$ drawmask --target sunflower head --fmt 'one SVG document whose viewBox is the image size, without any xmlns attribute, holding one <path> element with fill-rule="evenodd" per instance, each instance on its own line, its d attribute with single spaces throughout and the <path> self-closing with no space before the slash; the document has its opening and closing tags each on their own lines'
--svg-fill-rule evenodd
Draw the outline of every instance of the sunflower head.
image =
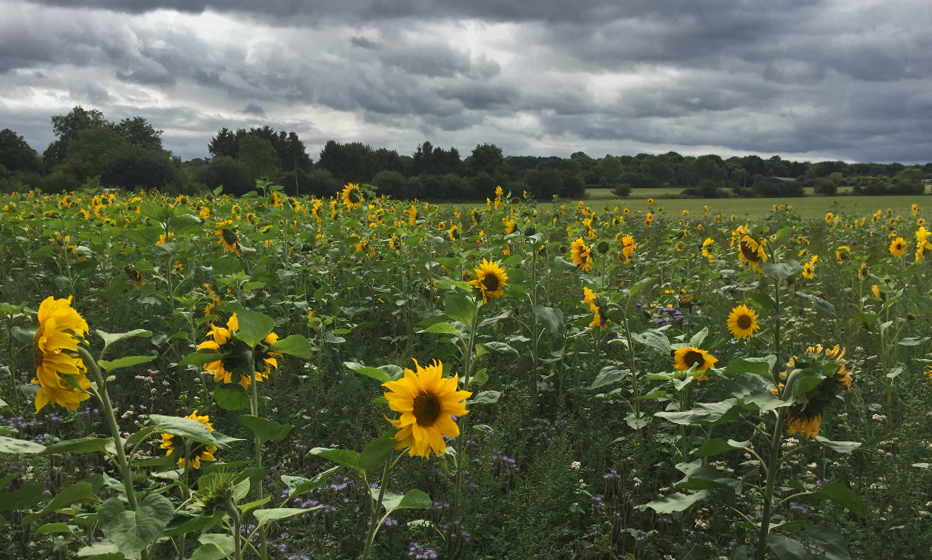
<svg viewBox="0 0 932 560">
<path fill-rule="evenodd" d="M 358 184 L 348 183 L 342 191 L 342 202 L 347 209 L 352 210 L 360 207 L 365 200 Z"/>
<path fill-rule="evenodd" d="M 786 382 L 792 393 L 793 404 L 786 408 L 787 430 L 790 434 L 799 433 L 808 438 L 818 435 L 821 418 L 832 402 L 852 385 L 852 372 L 844 358 L 846 350 L 837 345 L 832 348 L 824 348 L 820 345 L 807 348 L 805 356 L 791 358 L 789 365 L 794 368 L 790 375 L 790 379 L 797 379 L 795 383 Z M 803 384 L 800 379 L 813 380 Z"/>
<path fill-rule="evenodd" d="M 749 235 L 743 228 L 739 227 L 737 234 L 739 235 L 739 260 L 747 262 L 751 268 L 760 274 L 764 273 L 759 263 L 768 261 L 768 257 L 764 248 L 767 240 L 762 240 L 759 242 Z"/>
<path fill-rule="evenodd" d="M 675 351 L 674 360 L 674 368 L 680 371 L 689 371 L 694 365 L 696 370 L 701 371 L 706 371 L 718 361 L 715 357 L 708 355 L 708 351 L 693 347 L 685 347 Z"/>
<path fill-rule="evenodd" d="M 492 262 L 484 258 L 479 268 L 474 269 L 477 278 L 468 281 L 471 285 L 480 290 L 484 301 L 500 297 L 505 294 L 503 290 L 506 284 L 508 277 L 506 271 L 496 262 Z"/>
<path fill-rule="evenodd" d="M 78 344 L 89 331 L 87 323 L 71 306 L 72 297 L 65 299 L 56 299 L 50 296 L 41 303 L 38 312 L 39 325 L 35 333 L 33 343 L 33 353 L 36 369 L 36 378 L 31 383 L 41 385 L 35 400 L 37 412 L 47 404 L 62 406 L 69 410 L 76 410 L 80 402 L 87 400 L 90 396 L 86 391 L 91 385 L 86 376 L 86 367 L 77 353 Z"/>
<path fill-rule="evenodd" d="M 753 337 L 755 332 L 760 328 L 756 320 L 758 315 L 745 305 L 739 305 L 733 309 L 728 318 L 728 328 L 736 338 L 740 339 Z"/>
<path fill-rule="evenodd" d="M 581 237 L 571 243 L 571 253 L 572 263 L 579 269 L 585 271 L 592 269 L 593 260 L 591 254 L 591 248 L 587 246 L 584 240 Z"/>
<path fill-rule="evenodd" d="M 391 410 L 400 414 L 398 419 L 385 418 L 399 430 L 394 436 L 397 449 L 409 448 L 409 456 L 429 457 L 431 452 L 438 456 L 445 452 L 446 447 L 443 437 L 456 437 L 460 435 L 459 429 L 452 416 L 460 417 L 468 413 L 464 401 L 471 396 L 471 392 L 458 390 L 458 376 L 442 378 L 443 364 L 436 360 L 426 368 L 420 366 L 415 359 L 416 370 L 405 369 L 403 378 L 382 384 L 390 391 L 384 394 Z"/>
</svg>

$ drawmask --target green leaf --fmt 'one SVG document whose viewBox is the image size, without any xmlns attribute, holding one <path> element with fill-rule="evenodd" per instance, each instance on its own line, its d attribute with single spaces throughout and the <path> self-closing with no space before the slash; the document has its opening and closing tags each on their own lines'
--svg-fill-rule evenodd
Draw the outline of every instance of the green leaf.
<svg viewBox="0 0 932 560">
<path fill-rule="evenodd" d="M 902 346 L 917 346 L 929 340 L 929 337 L 905 337 L 897 343 Z"/>
<path fill-rule="evenodd" d="M 122 560 L 126 558 L 120 551 L 119 547 L 106 541 L 102 541 L 82 548 L 77 551 L 76 556 L 80 558 L 92 558 L 92 560 Z"/>
<path fill-rule="evenodd" d="M 148 338 L 152 336 L 152 332 L 144 329 L 136 329 L 131 331 L 120 333 L 108 333 L 99 329 L 94 332 L 104 341 L 106 347 L 108 347 L 116 342 L 131 338 L 137 337 Z"/>
<path fill-rule="evenodd" d="M 190 353 L 177 364 L 178 366 L 193 365 L 200 366 L 210 362 L 220 360 L 227 355 L 211 350 L 205 350 L 203 351 L 198 351 Z"/>
<path fill-rule="evenodd" d="M 5 511 L 15 511 L 28 509 L 36 506 L 40 502 L 46 488 L 46 484 L 37 484 L 35 485 L 25 486 L 14 491 L 0 493 L 0 512 Z"/>
<path fill-rule="evenodd" d="M 273 330 L 275 326 L 275 320 L 267 315 L 242 308 L 238 308 L 236 312 L 239 326 L 239 330 L 235 334 L 237 339 L 242 341 L 249 347 L 254 348 L 259 342 L 264 340 Z"/>
<path fill-rule="evenodd" d="M 160 205 L 149 203 L 142 203 L 140 206 L 140 213 L 141 215 L 152 219 L 158 222 L 163 222 L 172 217 L 172 209 L 165 205 Z"/>
<path fill-rule="evenodd" d="M 17 341 L 23 344 L 32 344 L 34 340 L 35 333 L 35 329 L 25 329 L 19 326 L 15 326 L 9 331 Z"/>
<path fill-rule="evenodd" d="M 24 517 L 22 521 L 23 525 L 27 525 L 58 509 L 77 503 L 89 502 L 95 500 L 90 491 L 92 487 L 90 483 L 81 482 L 64 489 L 53 497 L 51 501 L 47 504 L 37 513 Z"/>
<path fill-rule="evenodd" d="M 468 326 L 472 324 L 477 312 L 477 304 L 466 295 L 458 292 L 453 292 L 444 295 L 444 313 L 451 319 Z"/>
<path fill-rule="evenodd" d="M 123 554 L 130 558 L 138 560 L 141 556 L 140 552 L 155 542 L 162 534 L 165 528 L 174 515 L 174 508 L 170 500 L 161 494 L 149 494 L 144 498 L 135 512 L 126 509 L 120 498 L 110 498 L 103 503 L 98 514 L 98 520 L 102 531 L 109 541 L 116 545 Z"/>
<path fill-rule="evenodd" d="M 821 445 L 840 453 L 850 453 L 862 446 L 861 442 L 844 441 L 832 441 L 822 436 L 816 436 L 816 441 Z"/>
<path fill-rule="evenodd" d="M 493 354 L 500 356 L 505 356 L 517 358 L 520 356 L 518 351 L 510 345 L 504 342 L 491 341 L 483 344 L 486 349 Z"/>
<path fill-rule="evenodd" d="M 364 474 L 364 470 L 360 468 L 359 464 L 360 460 L 360 453 L 351 450 L 324 448 L 317 447 L 310 450 L 309 455 L 321 457 L 336 463 L 343 467 L 349 468 L 360 474 Z"/>
<path fill-rule="evenodd" d="M 336 466 L 318 474 L 310 480 L 300 477 L 290 477 L 282 476 L 282 480 L 290 487 L 289 499 L 314 490 L 326 483 L 334 474 L 342 468 L 341 466 Z"/>
<path fill-rule="evenodd" d="M 564 329 L 564 318 L 563 313 L 560 309 L 547 307 L 539 305 L 535 305 L 533 310 L 537 318 L 549 332 L 552 340 L 555 341 L 562 336 Z"/>
<path fill-rule="evenodd" d="M 817 558 L 809 552 L 801 542 L 786 536 L 778 534 L 771 533 L 767 535 L 767 544 L 771 551 L 781 560 L 817 560 Z"/>
<path fill-rule="evenodd" d="M 253 513 L 258 522 L 258 527 L 261 527 L 273 521 L 287 518 L 295 516 L 318 509 L 321 506 L 316 506 L 312 508 L 283 508 L 263 509 L 255 510 Z"/>
<path fill-rule="evenodd" d="M 211 544 L 216 546 L 228 555 L 233 553 L 235 549 L 235 544 L 234 537 L 231 535 L 215 533 L 205 533 L 198 536 L 198 541 L 203 544 Z"/>
<path fill-rule="evenodd" d="M 681 425 L 695 424 L 700 425 L 712 425 L 730 422 L 739 416 L 741 407 L 733 397 L 717 403 L 698 403 L 691 409 L 681 412 L 658 412 L 653 415 L 662 418 L 674 423 Z"/>
<path fill-rule="evenodd" d="M 283 441 L 294 426 L 290 425 L 283 425 L 267 419 L 251 415 L 245 414 L 238 417 L 238 423 L 252 430 L 260 442 L 273 441 Z"/>
<path fill-rule="evenodd" d="M 843 536 L 832 527 L 825 523 L 818 523 L 820 524 L 808 527 L 803 531 L 809 539 L 812 547 L 820 550 L 824 555 L 827 560 L 851 560 L 851 556 L 848 549 L 848 545 Z"/>
<path fill-rule="evenodd" d="M 748 358 L 735 360 L 728 364 L 722 372 L 727 375 L 741 373 L 753 373 L 769 380 L 771 377 L 771 372 L 775 365 L 777 360 L 776 356 L 771 355 L 763 358 Z"/>
<path fill-rule="evenodd" d="M 198 217 L 191 214 L 185 214 L 183 215 L 175 216 L 170 219 L 169 222 L 170 229 L 176 233 L 187 233 L 200 232 L 202 228 L 202 221 Z"/>
<path fill-rule="evenodd" d="M 108 373 L 115 370 L 150 362 L 154 360 L 159 356 L 153 355 L 151 356 L 132 356 L 122 357 L 112 361 L 104 360 L 98 360 L 98 365 Z"/>
<path fill-rule="evenodd" d="M 727 451 L 746 448 L 748 442 L 737 442 L 733 440 L 727 440 L 719 438 L 711 438 L 704 443 L 697 449 L 692 454 L 698 457 L 711 457 Z"/>
<path fill-rule="evenodd" d="M 631 337 L 636 341 L 651 347 L 665 354 L 669 354 L 671 351 L 670 343 L 666 335 L 660 332 L 651 330 L 640 333 L 631 333 Z"/>
<path fill-rule="evenodd" d="M 363 450 L 360 455 L 358 464 L 361 469 L 367 470 L 385 463 L 391 456 L 392 451 L 398 442 L 394 439 L 397 429 L 391 429 L 383 434 L 378 438 L 369 443 Z"/>
<path fill-rule="evenodd" d="M 426 328 L 417 332 L 420 334 L 434 333 L 432 334 L 445 334 L 459 337 L 460 336 L 454 325 L 448 322 L 441 322 L 433 324 Z"/>
<path fill-rule="evenodd" d="M 45 534 L 73 534 L 71 527 L 65 523 L 46 523 L 33 532 L 34 535 Z"/>
<path fill-rule="evenodd" d="M 225 410 L 236 411 L 249 409 L 251 405 L 250 399 L 245 389 L 240 384 L 225 384 L 216 386 L 213 392 L 215 401 L 219 407 Z"/>
<path fill-rule="evenodd" d="M 623 370 L 613 366 L 607 366 L 603 367 L 590 387 L 590 389 L 596 389 L 617 383 L 623 380 L 627 375 L 627 370 Z"/>
<path fill-rule="evenodd" d="M 751 305 L 760 309 L 766 310 L 770 311 L 776 309 L 776 304 L 766 293 L 754 293 L 748 297 L 748 300 Z"/>
<path fill-rule="evenodd" d="M 101 438 L 88 437 L 79 439 L 62 441 L 46 448 L 40 454 L 45 455 L 69 453 L 76 454 L 83 454 L 97 452 L 106 453 L 108 445 L 114 442 L 114 438 Z"/>
<path fill-rule="evenodd" d="M 794 275 L 803 269 L 802 265 L 793 259 L 780 263 L 759 262 L 761 268 L 768 277 L 779 280 Z"/>
<path fill-rule="evenodd" d="M 706 498 L 709 494 L 707 490 L 702 490 L 690 495 L 679 493 L 675 493 L 642 505 L 637 506 L 637 510 L 643 511 L 648 508 L 652 509 L 659 514 L 678 512 L 683 511 Z"/>
<path fill-rule="evenodd" d="M 214 275 L 227 276 L 235 274 L 243 269 L 243 262 L 234 253 L 226 256 L 215 259 L 211 262 Z"/>
<path fill-rule="evenodd" d="M 489 377 L 488 378 L 487 368 L 482 368 L 471 376 L 469 383 L 470 386 L 474 385 L 480 387 L 484 385 L 488 381 Z"/>
<path fill-rule="evenodd" d="M 565 270 L 563 271 L 577 270 L 577 266 L 572 263 L 567 261 L 561 257 L 558 256 L 553 259 L 553 268 L 557 270 Z"/>
<path fill-rule="evenodd" d="M 150 414 L 149 418 L 156 427 L 156 430 L 160 432 L 180 436 L 208 445 L 219 447 L 225 447 L 225 445 L 218 441 L 207 427 L 199 421 L 186 418 Z"/>
<path fill-rule="evenodd" d="M 466 400 L 467 404 L 494 404 L 500 399 L 501 393 L 497 391 L 488 390 L 480 392 L 476 397 L 467 401 Z"/>
<path fill-rule="evenodd" d="M 127 445 L 134 445 L 146 438 L 150 434 L 155 431 L 155 426 L 150 425 L 129 436 L 124 443 Z"/>
<path fill-rule="evenodd" d="M 707 327 L 705 327 L 690 338 L 688 346 L 693 347 L 700 347 L 707 336 L 709 331 Z"/>
<path fill-rule="evenodd" d="M 817 308 L 821 309 L 826 312 L 833 315 L 835 314 L 835 306 L 819 296 L 800 291 L 795 294 L 815 304 Z"/>
<path fill-rule="evenodd" d="M 381 369 L 364 366 L 356 362 L 343 362 L 344 366 L 360 374 L 377 380 L 382 383 L 392 381 L 389 375 Z"/>
<path fill-rule="evenodd" d="M 40 453 L 45 450 L 44 446 L 29 441 L 16 439 L 4 436 L 0 436 L 0 453 L 17 454 L 17 455 L 28 454 L 35 454 Z"/>
<path fill-rule="evenodd" d="M 851 489 L 844 485 L 839 483 L 830 483 L 823 486 L 811 495 L 823 499 L 827 499 L 837 503 L 859 516 L 863 516 L 863 506 L 858 499 L 856 495 Z"/>
<path fill-rule="evenodd" d="M 269 351 L 273 351 L 280 352 L 284 354 L 292 355 L 305 360 L 309 360 L 313 355 L 314 347 L 307 338 L 301 335 L 291 335 L 273 344 L 269 347 Z"/>
<path fill-rule="evenodd" d="M 230 553 L 225 552 L 215 544 L 211 543 L 203 544 L 196 549 L 189 558 L 189 560 L 222 560 L 228 557 Z"/>
<path fill-rule="evenodd" d="M 386 506 L 387 512 L 402 509 L 426 509 L 432 506 L 433 502 L 427 493 L 416 489 L 412 489 L 407 492 L 397 503 L 393 503 L 391 509 L 384 499 L 382 504 Z"/>
</svg>

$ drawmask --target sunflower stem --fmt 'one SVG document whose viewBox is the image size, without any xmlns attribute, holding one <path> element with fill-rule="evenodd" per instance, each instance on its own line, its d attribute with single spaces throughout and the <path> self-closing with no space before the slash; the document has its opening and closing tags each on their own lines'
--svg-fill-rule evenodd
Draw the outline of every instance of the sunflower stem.
<svg viewBox="0 0 932 560">
<path fill-rule="evenodd" d="M 17 416 L 22 415 L 20 400 L 16 387 L 16 369 L 15 358 L 16 354 L 14 345 L 14 341 L 12 333 L 13 321 L 12 317 L 8 315 L 8 327 L 7 325 L 9 358 L 8 371 L 10 379 L 10 386 L 11 392 L 10 396 L 13 401 Z"/>
<path fill-rule="evenodd" d="M 776 414 L 777 418 L 772 436 L 768 470 L 763 499 L 763 505 L 757 551 L 757 560 L 767 560 L 767 539 L 771 519 L 773 512 L 773 492 L 781 458 L 779 453 L 782 436 L 783 410 L 778 410 Z"/>
<path fill-rule="evenodd" d="M 103 378 L 95 360 L 85 346 L 78 344 L 78 352 L 86 367 L 93 377 L 96 387 L 96 394 L 101 403 L 102 408 L 114 439 L 118 468 L 124 483 L 125 492 L 130 510 L 134 512 L 139 508 L 133 485 L 133 475 L 125 453 L 124 444 L 111 402 L 108 393 L 105 380 Z M 148 560 L 149 553 L 147 549 L 141 552 L 142 560 Z"/>
<path fill-rule="evenodd" d="M 457 440 L 457 465 L 455 481 L 455 489 L 453 515 L 454 519 L 458 519 L 462 503 L 463 471 L 465 464 L 465 435 L 467 422 L 465 414 L 458 419 L 460 434 Z M 464 390 L 468 390 L 471 379 L 472 357 L 480 307 L 477 300 L 475 300 L 476 309 L 470 327 L 467 346 L 464 350 L 463 363 L 464 368 L 463 381 Z"/>
<path fill-rule="evenodd" d="M 253 416 L 259 417 L 258 379 L 257 372 L 255 370 L 255 350 L 253 347 L 248 353 L 248 367 L 251 374 L 251 412 Z M 260 531 L 260 547 L 262 560 L 267 560 L 268 556 L 267 537 L 267 530 L 265 525 Z M 258 469 L 262 467 L 262 442 L 257 433 L 255 436 L 255 465 Z M 262 500 L 263 496 L 263 490 L 261 481 L 257 486 L 257 500 Z"/>
<path fill-rule="evenodd" d="M 381 510 L 386 488 L 389 480 L 390 473 L 396 461 L 394 461 L 391 453 L 385 463 L 382 479 L 379 488 L 379 494 L 375 506 L 371 510 L 369 527 L 365 547 L 360 560 L 367 560 L 371 551 L 378 529 L 381 524 L 379 517 Z M 372 499 L 370 490 L 370 505 Z"/>
</svg>

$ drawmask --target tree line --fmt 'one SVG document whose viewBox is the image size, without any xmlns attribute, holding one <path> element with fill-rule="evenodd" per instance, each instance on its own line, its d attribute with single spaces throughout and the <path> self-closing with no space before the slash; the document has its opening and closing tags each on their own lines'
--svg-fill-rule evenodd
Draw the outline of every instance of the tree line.
<svg viewBox="0 0 932 560">
<path fill-rule="evenodd" d="M 610 189 L 618 196 L 627 196 L 635 189 L 665 187 L 680 189 L 687 197 L 801 197 L 808 186 L 818 194 L 836 194 L 839 187 L 850 186 L 855 194 L 923 194 L 925 180 L 932 176 L 932 163 L 908 166 L 898 163 L 849 163 L 841 161 L 803 162 L 751 155 L 724 159 L 718 155 L 686 156 L 675 153 L 593 157 L 579 151 L 568 157 L 505 156 L 495 144 L 479 144 L 464 158 L 454 146 L 447 149 L 425 141 L 409 155 L 356 142 L 327 142 L 314 163 L 296 132 L 277 131 L 270 127 L 218 131 L 207 146 L 210 157 L 183 161 L 162 147 L 161 132 L 140 116 L 109 122 L 100 111 L 76 107 L 67 114 L 51 117 L 55 139 L 41 155 L 10 129 L 0 130 L 0 191 L 39 189 L 45 192 L 71 191 L 86 186 L 156 189 L 190 195 L 220 186 L 228 194 L 241 195 L 254 190 L 256 180 L 269 180 L 282 185 L 290 195 L 330 196 L 347 183 L 371 184 L 377 191 L 396 198 L 432 200 L 484 200 L 493 196 L 497 185 L 520 196 L 526 193 L 538 200 L 585 197 L 588 188 Z"/>
</svg>

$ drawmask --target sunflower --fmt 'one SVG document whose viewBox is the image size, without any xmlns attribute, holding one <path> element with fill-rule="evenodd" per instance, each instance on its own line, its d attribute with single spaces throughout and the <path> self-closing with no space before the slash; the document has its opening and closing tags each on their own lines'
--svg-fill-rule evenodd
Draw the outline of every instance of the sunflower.
<svg viewBox="0 0 932 560">
<path fill-rule="evenodd" d="M 740 339 L 753 337 L 755 332 L 760 328 L 756 321 L 757 317 L 756 313 L 745 305 L 739 305 L 733 309 L 728 318 L 727 324 L 729 329 L 736 338 Z"/>
<path fill-rule="evenodd" d="M 647 204 L 650 205 L 652 205 L 654 201 L 652 198 L 648 198 L 647 200 Z"/>
<path fill-rule="evenodd" d="M 714 254 L 711 248 L 710 248 L 714 241 L 712 238 L 706 238 L 702 244 L 701 248 L 701 252 L 702 256 L 706 257 L 710 263 L 714 263 L 715 259 Z"/>
<path fill-rule="evenodd" d="M 819 255 L 815 255 L 814 254 L 810 262 L 804 264 L 802 274 L 805 278 L 810 279 L 814 279 L 814 267 Z"/>
<path fill-rule="evenodd" d="M 921 227 L 916 231 L 917 245 L 915 258 L 916 262 L 920 262 L 924 257 L 926 253 L 932 251 L 932 243 L 929 239 L 931 233 L 923 227 Z"/>
<path fill-rule="evenodd" d="M 836 258 L 839 262 L 843 262 L 849 258 L 851 253 L 850 247 L 843 245 L 838 247 L 836 251 Z"/>
<path fill-rule="evenodd" d="M 904 254 L 906 245 L 905 240 L 901 237 L 897 237 L 893 242 L 892 240 L 889 250 L 894 256 L 899 257 Z"/>
<path fill-rule="evenodd" d="M 222 226 L 232 226 L 232 220 L 227 220 L 217 224 L 218 229 L 214 232 L 219 238 L 218 244 L 220 244 L 228 251 L 232 253 L 241 254 L 241 249 L 239 243 L 239 239 L 236 233 L 235 229 L 224 227 Z"/>
<path fill-rule="evenodd" d="M 500 297 L 504 294 L 503 288 L 506 284 L 508 277 L 506 271 L 496 262 L 491 262 L 484 258 L 479 268 L 474 269 L 477 278 L 468 282 L 480 291 L 484 301 Z"/>
<path fill-rule="evenodd" d="M 85 374 L 86 368 L 82 360 L 75 356 L 78 349 L 78 338 L 83 338 L 90 328 L 78 312 L 71 307 L 72 296 L 65 299 L 56 299 L 50 296 L 41 303 L 38 312 L 39 325 L 34 335 L 33 350 L 37 377 L 31 383 L 40 385 L 35 402 L 37 412 L 47 404 L 62 406 L 69 410 L 76 410 L 80 402 L 91 397 L 86 391 L 91 385 Z M 71 382 L 62 376 L 72 376 Z"/>
<path fill-rule="evenodd" d="M 674 358 L 675 360 L 674 368 L 681 371 L 687 371 L 695 365 L 695 369 L 699 371 L 706 371 L 718 361 L 715 357 L 708 355 L 708 352 L 695 347 L 687 347 L 676 350 Z"/>
<path fill-rule="evenodd" d="M 200 461 L 214 461 L 216 460 L 213 454 L 217 451 L 217 447 L 194 442 L 192 440 L 192 447 L 189 451 L 191 457 L 187 464 L 184 456 L 178 457 L 178 462 L 179 468 L 189 467 L 195 469 L 200 469 Z M 180 436 L 164 433 L 162 437 L 161 449 L 167 449 L 166 457 L 171 455 L 177 449 L 181 450 L 184 446 L 184 438 Z M 204 425 L 210 432 L 214 431 L 210 423 L 208 415 L 198 416 L 196 408 L 193 413 L 185 418 L 198 421 Z"/>
<path fill-rule="evenodd" d="M 653 213 L 649 212 L 648 212 L 645 218 L 645 226 L 649 227 L 652 223 L 654 219 Z"/>
<path fill-rule="evenodd" d="M 348 183 L 344 188 L 342 192 L 342 201 L 348 210 L 352 210 L 361 206 L 364 201 L 364 197 L 363 197 L 358 184 Z"/>
<path fill-rule="evenodd" d="M 821 421 L 821 415 L 807 414 L 804 412 L 797 416 L 792 413 L 791 409 L 787 408 L 787 435 L 799 434 L 807 439 L 816 437 L 819 432 Z"/>
<path fill-rule="evenodd" d="M 764 248 L 766 240 L 759 242 L 752 238 L 741 225 L 736 232 L 739 243 L 739 259 L 749 263 L 752 269 L 760 274 L 764 273 L 759 262 L 766 262 L 768 258 Z"/>
<path fill-rule="evenodd" d="M 875 284 L 871 286 L 871 290 L 874 296 L 882 299 L 882 293 L 878 285 Z"/>
<path fill-rule="evenodd" d="M 607 328 L 608 319 L 603 317 L 602 310 L 604 304 L 601 299 L 592 290 L 587 287 L 584 287 L 584 298 L 583 302 L 589 304 L 590 312 L 595 313 L 592 321 L 589 325 L 590 328 L 595 328 L 599 327 L 604 330 Z"/>
<path fill-rule="evenodd" d="M 579 269 L 585 271 L 592 269 L 593 260 L 591 256 L 591 248 L 587 246 L 584 240 L 580 237 L 571 244 L 572 249 L 571 251 L 572 263 Z"/>
<path fill-rule="evenodd" d="M 259 364 L 261 362 L 264 366 L 263 371 L 255 371 L 257 381 L 264 381 L 271 372 L 271 368 L 278 369 L 278 358 L 284 358 L 280 352 L 268 351 L 268 347 L 277 342 L 279 338 L 275 332 L 271 333 L 262 341 L 265 346 L 264 351 L 257 347 L 255 364 Z"/>
<path fill-rule="evenodd" d="M 624 262 L 629 262 L 633 255 L 633 253 L 637 246 L 632 235 L 625 235 L 622 239 L 623 248 L 622 252 L 618 258 Z"/>
<path fill-rule="evenodd" d="M 911 214 L 915 217 L 918 213 L 918 205 L 915 203 L 914 202 L 911 206 Z"/>
<path fill-rule="evenodd" d="M 445 452 L 446 447 L 443 437 L 456 437 L 460 435 L 458 426 L 450 416 L 460 417 L 468 413 L 464 401 L 473 394 L 467 391 L 458 391 L 458 375 L 446 379 L 442 378 L 443 364 L 436 360 L 424 369 L 414 360 L 417 370 L 405 369 L 403 378 L 382 384 L 391 392 L 384 393 L 390 408 L 402 415 L 396 420 L 385 418 L 399 430 L 394 437 L 397 443 L 395 449 L 409 448 L 409 456 L 429 457 L 432 450 L 438 457 Z"/>
<path fill-rule="evenodd" d="M 818 435 L 822 416 L 826 409 L 840 394 L 845 389 L 850 388 L 852 381 L 851 374 L 853 370 L 848 369 L 844 359 L 845 350 L 838 345 L 825 349 L 820 345 L 807 348 L 806 355 L 802 359 L 792 358 L 788 365 L 816 371 L 825 371 L 829 373 L 813 388 L 796 396 L 796 402 L 785 410 L 787 417 L 787 434 L 799 433 L 807 439 Z"/>
</svg>

